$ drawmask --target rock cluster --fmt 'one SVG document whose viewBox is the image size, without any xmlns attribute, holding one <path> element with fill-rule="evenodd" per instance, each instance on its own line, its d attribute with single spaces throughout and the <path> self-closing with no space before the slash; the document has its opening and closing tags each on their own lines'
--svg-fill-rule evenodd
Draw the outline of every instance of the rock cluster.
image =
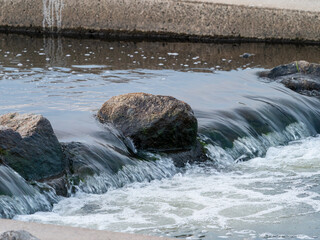
<svg viewBox="0 0 320 240">
<path fill-rule="evenodd" d="M 207 160 L 205 152 L 197 137 L 197 121 L 191 108 L 188 104 L 169 96 L 154 95 L 143 93 L 133 93 L 114 97 L 103 104 L 97 115 L 100 122 L 104 124 L 112 124 L 123 136 L 123 146 L 127 146 L 128 151 L 121 150 L 124 157 L 144 159 L 145 151 L 152 151 L 173 159 L 177 166 L 183 166 L 186 162 L 203 161 Z M 67 196 L 70 179 L 81 179 L 99 172 L 104 166 L 104 161 L 111 159 L 117 161 L 116 155 L 103 149 L 86 146 L 82 143 L 59 143 L 50 123 L 47 119 L 40 115 L 30 114 L 8 113 L 0 117 L 0 164 L 5 164 L 13 169 L 28 181 L 38 181 L 45 182 L 54 188 L 59 195 Z M 132 140 L 138 151 L 133 150 L 126 144 Z M 100 163 L 96 166 L 92 162 L 92 158 L 97 157 Z M 116 169 L 120 168 L 123 163 L 113 164 Z"/>
<path fill-rule="evenodd" d="M 312 63 L 305 61 L 296 61 L 291 63 L 283 65 L 278 66 L 274 68 L 270 71 L 261 73 L 260 76 L 268 78 L 279 82 L 283 84 L 288 88 L 299 93 L 310 96 L 320 96 L 320 64 Z"/>
</svg>

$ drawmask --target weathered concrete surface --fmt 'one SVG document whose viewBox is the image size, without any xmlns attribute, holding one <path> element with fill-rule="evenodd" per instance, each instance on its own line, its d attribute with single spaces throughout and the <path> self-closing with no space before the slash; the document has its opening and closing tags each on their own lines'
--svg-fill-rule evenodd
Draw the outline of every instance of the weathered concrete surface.
<svg viewBox="0 0 320 240">
<path fill-rule="evenodd" d="M 168 238 L 163 238 L 148 236 L 138 235 L 132 234 L 118 233 L 80 228 L 69 227 L 44 224 L 32 223 L 9 220 L 0 219 L 0 234 L 7 231 L 14 230 L 23 230 L 27 231 L 36 237 L 42 240 L 171 240 Z"/>
<path fill-rule="evenodd" d="M 136 37 L 151 37 L 214 40 L 218 38 L 255 40 L 298 41 L 307 41 L 320 42 L 320 2 L 316 0 L 307 0 L 303 1 L 293 0 L 267 0 L 262 2 L 257 0 L 100 0 L 53 0 L 53 12 L 48 5 L 49 0 L 0 0 L 0 30 L 5 31 L 32 31 L 41 32 L 45 26 L 47 31 L 55 32 L 58 28 L 64 34 L 81 33 L 95 35 L 103 37 L 119 36 Z"/>
</svg>

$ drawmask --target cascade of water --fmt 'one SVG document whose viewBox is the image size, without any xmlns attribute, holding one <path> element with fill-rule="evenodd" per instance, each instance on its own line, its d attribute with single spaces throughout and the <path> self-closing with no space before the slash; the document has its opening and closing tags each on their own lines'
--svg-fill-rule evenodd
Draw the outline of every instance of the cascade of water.
<svg viewBox="0 0 320 240">
<path fill-rule="evenodd" d="M 56 27 L 57 31 L 60 31 L 62 24 L 62 11 L 64 4 L 63 5 L 63 0 L 43 0 L 43 28 L 45 29 L 47 28 L 51 30 L 52 32 Z"/>
<path fill-rule="evenodd" d="M 14 171 L 10 168 L 0 164 L 0 218 L 11 218 L 17 214 L 29 214 L 33 213 L 37 211 L 49 211 L 52 207 L 52 203 L 57 202 L 59 199 L 47 185 L 47 193 L 41 193 L 35 188 L 30 185 L 20 176 Z"/>
</svg>

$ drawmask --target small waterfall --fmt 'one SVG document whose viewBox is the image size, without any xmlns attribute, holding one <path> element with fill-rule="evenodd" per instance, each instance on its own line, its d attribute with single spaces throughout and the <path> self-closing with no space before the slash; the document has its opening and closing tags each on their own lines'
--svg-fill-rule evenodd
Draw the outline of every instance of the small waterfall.
<svg viewBox="0 0 320 240">
<path fill-rule="evenodd" d="M 294 100 L 269 99 L 257 98 L 255 100 L 263 103 L 262 107 L 256 109 L 252 109 L 248 107 L 239 108 L 232 111 L 224 111 L 216 112 L 208 116 L 199 112 L 199 116 L 203 118 L 210 118 L 207 124 L 200 129 L 200 137 L 203 142 L 207 144 L 208 154 L 213 160 L 226 163 L 231 162 L 245 161 L 257 157 L 263 157 L 270 147 L 285 145 L 292 141 L 314 136 L 320 133 L 320 112 L 318 107 L 319 103 L 319 99 L 297 95 Z"/>
<path fill-rule="evenodd" d="M 49 29 L 53 32 L 56 27 L 57 31 L 58 32 L 59 32 L 61 28 L 62 24 L 62 12 L 64 4 L 63 5 L 63 0 L 43 0 L 43 27 L 44 31 L 47 27 Z"/>
<path fill-rule="evenodd" d="M 58 202 L 60 198 L 56 196 L 53 190 L 49 186 L 45 186 L 47 191 L 40 193 L 39 189 L 28 184 L 23 178 L 10 168 L 0 164 L 0 218 L 11 218 L 17 214 L 29 214 L 33 213 L 37 211 L 47 211 L 51 210 L 53 203 Z M 37 186 L 41 187 L 40 184 Z"/>
<path fill-rule="evenodd" d="M 87 193 L 104 193 L 111 189 L 119 188 L 131 183 L 149 181 L 171 177 L 180 171 L 174 164 L 172 160 L 152 153 L 145 153 L 142 159 L 138 159 L 130 154 L 124 144 L 125 140 L 120 143 L 120 139 L 114 136 L 113 145 L 106 144 L 106 142 L 102 139 L 96 138 L 95 143 L 88 144 L 88 143 L 73 142 L 64 144 L 64 148 L 67 155 L 71 157 L 70 167 L 74 174 L 72 181 L 73 186 L 77 189 Z"/>
<path fill-rule="evenodd" d="M 97 193 L 99 194 L 104 193 L 111 189 L 119 188 L 131 183 L 158 180 L 171 177 L 180 171 L 175 166 L 172 160 L 167 158 L 159 158 L 159 159 L 155 161 L 142 161 L 136 162 L 132 164 L 124 165 L 118 172 L 114 173 L 110 173 L 106 172 L 89 177 L 83 182 L 79 186 L 81 190 L 87 193 Z"/>
</svg>

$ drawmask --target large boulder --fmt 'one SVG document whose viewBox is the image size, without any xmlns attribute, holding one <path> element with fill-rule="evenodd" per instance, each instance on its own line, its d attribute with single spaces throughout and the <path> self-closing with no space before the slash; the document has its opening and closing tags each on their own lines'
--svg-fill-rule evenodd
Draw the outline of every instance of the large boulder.
<svg viewBox="0 0 320 240">
<path fill-rule="evenodd" d="M 297 92 L 305 95 L 314 96 L 320 96 L 320 64 L 312 63 L 305 61 L 296 61 L 291 63 L 283 65 L 278 66 L 269 71 L 260 74 L 261 77 L 266 77 L 270 79 L 275 80 L 281 83 L 290 89 Z"/>
<path fill-rule="evenodd" d="M 65 167 L 64 157 L 61 146 L 55 134 L 49 121 L 41 115 L 10 113 L 0 116 L 0 159 L 12 168 L 27 180 L 39 180 L 52 177 L 61 174 Z"/>
<path fill-rule="evenodd" d="M 127 137 L 131 138 L 138 149 L 161 152 L 169 152 L 190 150 L 196 145 L 197 129 L 197 121 L 191 108 L 188 104 L 173 97 L 167 96 L 155 95 L 143 93 L 130 93 L 113 97 L 104 103 L 97 116 L 101 123 L 111 123 Z"/>
</svg>

